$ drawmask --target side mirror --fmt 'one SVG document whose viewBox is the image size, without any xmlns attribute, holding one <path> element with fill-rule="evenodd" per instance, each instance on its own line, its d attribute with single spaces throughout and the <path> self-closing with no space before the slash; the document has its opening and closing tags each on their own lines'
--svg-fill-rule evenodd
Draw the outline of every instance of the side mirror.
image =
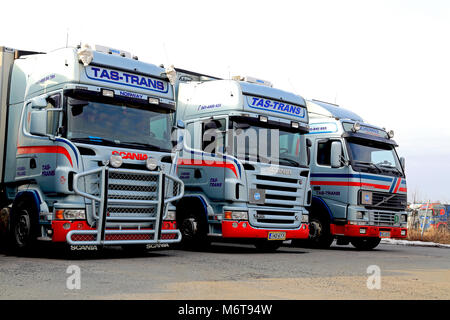
<svg viewBox="0 0 450 320">
<path fill-rule="evenodd" d="M 333 168 L 337 168 L 341 167 L 342 150 L 341 143 L 342 142 L 337 141 L 333 141 L 331 145 L 331 167 Z"/>
<path fill-rule="evenodd" d="M 43 136 L 47 135 L 47 114 L 46 110 L 37 110 L 31 112 L 30 125 L 30 132 L 32 135 L 36 135 Z"/>
<path fill-rule="evenodd" d="M 310 139 L 308 137 L 306 140 L 306 145 L 308 148 L 312 147 L 312 143 Z"/>
<path fill-rule="evenodd" d="M 41 97 L 36 97 L 32 99 L 31 100 L 31 104 L 32 108 L 43 108 L 47 106 L 47 100 L 45 98 Z"/>
<path fill-rule="evenodd" d="M 179 152 L 183 150 L 184 141 L 185 123 L 181 120 L 177 120 L 176 125 L 173 132 L 175 133 L 175 140 L 172 140 L 173 146 L 175 147 L 175 151 L 177 151 Z"/>
<path fill-rule="evenodd" d="M 403 169 L 404 171 L 405 169 L 405 158 L 403 157 L 400 158 L 400 163 Z"/>
</svg>

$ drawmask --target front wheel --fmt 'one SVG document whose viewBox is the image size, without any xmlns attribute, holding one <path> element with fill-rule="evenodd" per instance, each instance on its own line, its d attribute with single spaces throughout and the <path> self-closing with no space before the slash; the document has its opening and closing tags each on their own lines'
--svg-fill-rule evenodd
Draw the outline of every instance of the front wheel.
<svg viewBox="0 0 450 320">
<path fill-rule="evenodd" d="M 36 223 L 30 213 L 31 211 L 26 208 L 18 208 L 11 218 L 10 234 L 9 239 L 9 245 L 10 249 L 16 252 L 24 252 L 29 250 L 35 245 L 37 238 L 36 231 L 37 227 Z"/>
<path fill-rule="evenodd" d="M 322 217 L 313 217 L 310 223 L 310 232 L 309 236 L 308 241 L 312 247 L 325 249 L 330 247 L 334 239 L 330 232 L 330 226 L 329 221 Z"/>
<path fill-rule="evenodd" d="M 361 238 L 352 240 L 351 242 L 354 247 L 360 250 L 370 250 L 375 248 L 376 247 L 377 247 L 381 240 L 381 238 L 376 238 L 370 237 L 372 238 Z"/>
<path fill-rule="evenodd" d="M 201 219 L 198 215 L 191 214 L 189 215 L 185 215 L 181 220 L 179 224 L 179 228 L 182 235 L 181 247 L 188 249 L 203 249 L 207 247 L 211 243 L 207 237 L 207 225 L 205 221 Z"/>
</svg>

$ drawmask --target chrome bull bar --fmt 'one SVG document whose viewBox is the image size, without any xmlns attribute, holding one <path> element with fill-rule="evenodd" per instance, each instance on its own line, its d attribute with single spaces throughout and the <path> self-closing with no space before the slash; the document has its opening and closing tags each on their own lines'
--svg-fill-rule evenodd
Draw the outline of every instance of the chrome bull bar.
<svg viewBox="0 0 450 320">
<path fill-rule="evenodd" d="M 182 198 L 184 191 L 183 182 L 177 177 L 160 172 L 110 168 L 105 166 L 74 175 L 73 184 L 73 189 L 75 193 L 90 200 L 91 210 L 91 219 L 95 224 L 96 230 L 70 230 L 65 238 L 70 245 L 106 245 L 139 244 L 175 243 L 181 241 L 181 234 L 179 230 L 162 230 L 162 224 L 167 204 Z M 109 212 L 114 210 L 130 212 L 134 210 L 147 213 L 140 216 L 118 215 L 111 217 Z M 121 223 L 128 223 L 137 224 L 137 227 L 122 229 Z M 107 224 L 119 224 L 119 227 L 107 228 Z M 171 239 L 162 239 L 165 234 L 172 234 Z M 79 189 L 83 177 L 84 179 L 84 190 Z M 145 224 L 143 228 L 139 224 Z M 74 240 L 73 238 L 81 239 L 83 240 Z"/>
</svg>

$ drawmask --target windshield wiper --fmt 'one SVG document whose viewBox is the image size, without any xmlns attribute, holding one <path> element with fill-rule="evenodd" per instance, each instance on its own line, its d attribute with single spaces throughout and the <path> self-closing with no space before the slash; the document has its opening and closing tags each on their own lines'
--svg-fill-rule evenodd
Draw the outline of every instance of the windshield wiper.
<svg viewBox="0 0 450 320">
<path fill-rule="evenodd" d="M 380 173 L 384 172 L 383 171 L 379 166 L 371 162 L 357 160 L 353 160 L 354 163 L 359 164 L 367 165 L 371 167 L 376 168 L 379 172 Z"/>
<path fill-rule="evenodd" d="M 383 168 L 390 170 L 399 174 L 399 176 L 403 176 L 403 174 L 398 168 L 393 166 L 381 165 Z"/>
<path fill-rule="evenodd" d="M 71 141 L 76 142 L 85 142 L 92 143 L 90 142 L 104 143 L 104 142 L 115 145 L 120 144 L 120 141 L 118 140 L 112 140 L 99 137 L 86 137 L 82 138 L 74 138 L 70 139 Z"/>
<path fill-rule="evenodd" d="M 296 161 L 288 158 L 284 158 L 280 157 L 279 160 L 282 161 L 286 161 L 288 162 L 294 166 L 300 166 L 300 164 Z"/>
</svg>

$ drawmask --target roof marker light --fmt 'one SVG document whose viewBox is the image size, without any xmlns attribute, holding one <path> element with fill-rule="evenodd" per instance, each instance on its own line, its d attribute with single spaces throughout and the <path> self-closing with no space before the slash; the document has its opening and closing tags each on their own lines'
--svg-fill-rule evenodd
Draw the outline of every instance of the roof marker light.
<svg viewBox="0 0 450 320">
<path fill-rule="evenodd" d="M 114 91 L 112 90 L 102 89 L 102 95 L 106 97 L 109 97 L 113 98 L 114 96 Z"/>
<path fill-rule="evenodd" d="M 294 128 L 299 128 L 299 123 L 297 122 L 291 122 L 291 127 Z"/>
<path fill-rule="evenodd" d="M 160 102 L 158 98 L 149 97 L 148 100 L 149 103 L 152 104 L 159 105 L 159 101 Z"/>
<path fill-rule="evenodd" d="M 262 122 L 266 122 L 267 123 L 268 122 L 268 118 L 269 117 L 260 115 L 259 118 L 260 121 Z"/>
</svg>

